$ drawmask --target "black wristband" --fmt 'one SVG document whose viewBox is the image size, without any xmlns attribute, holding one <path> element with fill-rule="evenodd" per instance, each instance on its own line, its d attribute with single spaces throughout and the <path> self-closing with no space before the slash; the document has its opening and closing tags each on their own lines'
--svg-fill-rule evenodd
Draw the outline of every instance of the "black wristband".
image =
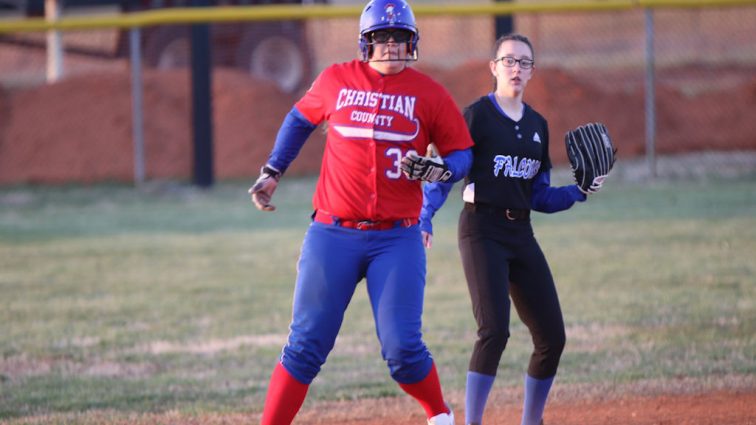
<svg viewBox="0 0 756 425">
<path fill-rule="evenodd" d="M 261 174 L 266 174 L 270 176 L 276 180 L 277 181 L 279 181 L 283 173 L 279 171 L 272 167 L 267 164 L 261 168 Z"/>
</svg>

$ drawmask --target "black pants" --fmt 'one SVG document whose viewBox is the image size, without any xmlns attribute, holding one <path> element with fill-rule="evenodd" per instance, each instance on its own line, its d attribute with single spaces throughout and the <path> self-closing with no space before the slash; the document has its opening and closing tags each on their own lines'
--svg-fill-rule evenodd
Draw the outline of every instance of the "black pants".
<svg viewBox="0 0 756 425">
<path fill-rule="evenodd" d="M 464 208 L 460 216 L 458 230 L 458 243 L 472 303 L 473 311 L 478 327 L 478 339 L 475 343 L 468 370 L 489 375 L 496 375 L 498 365 L 509 338 L 510 306 L 510 296 L 520 318 L 530 331 L 534 347 L 528 368 L 528 375 L 538 379 L 545 379 L 555 375 L 565 343 L 564 324 L 558 297 L 552 276 L 544 255 L 536 240 L 529 220 L 512 221 L 499 214 L 470 211 Z"/>
</svg>

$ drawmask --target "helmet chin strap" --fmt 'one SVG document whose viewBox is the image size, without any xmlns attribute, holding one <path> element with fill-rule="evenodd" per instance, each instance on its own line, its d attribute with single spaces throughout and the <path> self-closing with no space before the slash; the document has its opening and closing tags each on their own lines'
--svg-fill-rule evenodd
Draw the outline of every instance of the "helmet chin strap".
<svg viewBox="0 0 756 425">
<path fill-rule="evenodd" d="M 411 55 L 409 53 L 405 53 L 406 57 L 402 59 L 398 58 L 392 59 L 391 58 L 387 59 L 374 59 L 370 57 L 367 60 L 367 62 L 395 62 L 393 61 L 400 62 L 400 61 L 407 62 L 414 62 L 418 60 L 417 54 L 417 50 L 415 48 L 415 53 Z M 368 43 L 369 54 L 373 55 L 374 49 L 373 51 L 375 43 Z M 406 43 L 408 46 L 409 48 L 409 43 Z"/>
</svg>

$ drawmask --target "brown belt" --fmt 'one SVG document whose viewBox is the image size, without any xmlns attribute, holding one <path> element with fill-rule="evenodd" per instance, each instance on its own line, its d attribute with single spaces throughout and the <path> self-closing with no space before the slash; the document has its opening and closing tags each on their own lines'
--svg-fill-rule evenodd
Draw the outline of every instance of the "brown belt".
<svg viewBox="0 0 756 425">
<path fill-rule="evenodd" d="M 418 223 L 420 221 L 416 218 L 408 218 L 396 220 L 384 220 L 380 221 L 364 220 L 350 220 L 342 219 L 318 210 L 315 213 L 313 217 L 314 221 L 325 224 L 335 225 L 341 227 L 362 230 L 387 230 L 400 227 L 409 227 Z"/>
<path fill-rule="evenodd" d="M 471 203 L 465 203 L 464 208 L 469 211 L 489 214 L 503 217 L 511 221 L 519 221 L 528 220 L 530 216 L 530 209 L 513 209 L 497 207 L 489 204 Z"/>
</svg>

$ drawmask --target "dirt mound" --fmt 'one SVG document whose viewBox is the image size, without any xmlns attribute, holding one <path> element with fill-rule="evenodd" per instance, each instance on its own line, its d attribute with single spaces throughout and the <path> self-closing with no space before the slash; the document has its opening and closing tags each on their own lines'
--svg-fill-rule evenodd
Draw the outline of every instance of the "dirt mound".
<svg viewBox="0 0 756 425">
<path fill-rule="evenodd" d="M 130 74 L 126 71 L 108 71 L 92 75 L 72 77 L 59 83 L 15 91 L 0 90 L 0 184 L 119 181 L 128 182 L 133 179 L 134 158 L 133 154 Z M 254 178 L 267 158 L 281 121 L 298 98 L 280 92 L 271 85 L 232 70 L 216 69 L 213 76 L 214 171 L 218 179 Z M 620 158 L 640 155 L 645 151 L 642 89 L 606 92 L 558 69 L 538 69 L 528 88 L 525 100 L 544 115 L 550 122 L 552 161 L 558 164 L 566 161 L 561 135 L 570 128 L 589 121 L 600 121 L 606 124 L 620 151 Z M 657 88 L 658 153 L 676 153 L 702 149 L 713 150 L 753 149 L 753 123 L 746 111 L 756 109 L 756 78 L 747 84 L 692 96 L 664 86 Z M 144 75 L 145 155 L 147 177 L 151 179 L 188 179 L 192 172 L 191 92 L 188 73 L 184 71 L 146 71 Z M 470 62 L 450 70 L 421 68 L 447 87 L 460 108 L 491 90 L 492 81 L 484 62 Z M 313 174 L 318 172 L 324 141 L 323 132 L 317 129 L 289 170 L 289 174 Z"/>
</svg>

